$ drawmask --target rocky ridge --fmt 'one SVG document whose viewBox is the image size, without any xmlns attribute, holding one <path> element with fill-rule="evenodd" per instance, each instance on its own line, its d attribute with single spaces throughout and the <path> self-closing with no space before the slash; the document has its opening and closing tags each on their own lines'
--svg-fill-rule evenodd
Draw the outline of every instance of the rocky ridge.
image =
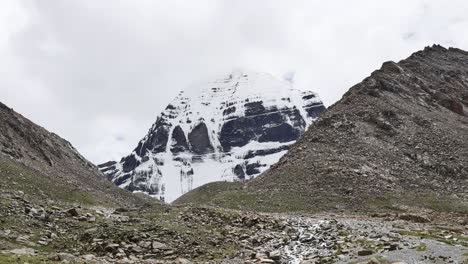
<svg viewBox="0 0 468 264">
<path fill-rule="evenodd" d="M 225 188 L 217 193 L 211 189 L 212 194 L 205 204 L 270 211 L 306 210 L 311 211 L 403 211 L 413 207 L 425 208 L 437 211 L 448 211 L 466 214 L 468 210 L 468 110 L 468 52 L 453 48 L 447 49 L 436 45 L 415 53 L 399 63 L 387 62 L 378 70 L 348 91 L 341 100 L 332 106 L 309 129 L 280 161 L 269 170 L 242 187 L 235 189 Z M 197 203 L 197 195 L 187 194 L 186 198 L 182 197 L 175 203 Z"/>
<path fill-rule="evenodd" d="M 39 199 L 52 198 L 59 201 L 101 204 L 105 203 L 110 206 L 122 206 L 126 204 L 144 203 L 149 199 L 140 198 L 121 190 L 110 184 L 93 164 L 80 155 L 74 147 L 67 141 L 35 124 L 0 102 L 0 190 L 16 190 L 35 195 Z"/>
</svg>

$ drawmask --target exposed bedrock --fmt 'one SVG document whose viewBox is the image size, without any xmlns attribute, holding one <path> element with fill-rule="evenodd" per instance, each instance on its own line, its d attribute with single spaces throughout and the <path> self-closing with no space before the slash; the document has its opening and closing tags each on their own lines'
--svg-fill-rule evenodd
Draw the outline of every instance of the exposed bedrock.
<svg viewBox="0 0 468 264">
<path fill-rule="evenodd" d="M 195 127 L 189 134 L 188 137 L 192 150 L 195 154 L 206 154 L 214 151 L 214 149 L 210 141 L 208 130 L 206 124 L 202 122 L 196 126 Z"/>
</svg>

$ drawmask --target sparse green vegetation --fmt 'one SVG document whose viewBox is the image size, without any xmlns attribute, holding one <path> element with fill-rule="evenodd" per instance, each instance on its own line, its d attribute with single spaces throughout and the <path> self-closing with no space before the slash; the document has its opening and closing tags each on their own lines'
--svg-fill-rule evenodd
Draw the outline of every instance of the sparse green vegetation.
<svg viewBox="0 0 468 264">
<path fill-rule="evenodd" d="M 404 212 L 409 208 L 425 208 L 433 210 L 437 212 L 451 212 L 468 214 L 468 204 L 461 200 L 435 197 L 431 194 L 402 194 L 397 196 L 393 193 L 383 193 L 378 196 L 364 196 L 359 200 L 353 201 L 341 196 L 332 196 L 327 198 L 327 203 L 319 202 L 321 198 L 317 201 L 305 194 L 297 192 L 277 191 L 266 192 L 253 190 L 239 183 L 217 182 L 202 186 L 188 193 L 174 202 L 178 204 L 191 203 L 199 205 L 207 205 L 216 206 L 234 209 L 270 212 L 305 212 L 312 213 L 324 211 L 333 211 L 341 209 L 352 211 L 356 206 L 361 207 L 358 211 L 365 212 L 394 212 L 399 213 Z"/>
<path fill-rule="evenodd" d="M 426 251 L 427 249 L 427 245 L 424 243 L 422 243 L 420 244 L 414 248 L 418 251 Z"/>
<path fill-rule="evenodd" d="M 452 245 L 459 245 L 463 246 L 468 247 L 468 237 L 458 234 L 448 234 L 443 232 L 445 231 L 441 230 L 397 230 L 391 232 L 397 233 L 401 235 L 412 236 L 418 237 L 422 239 L 430 239 L 445 243 L 445 244 Z"/>
<path fill-rule="evenodd" d="M 0 181 L 0 188 L 4 189 L 21 191 L 32 197 L 36 197 L 42 200 L 45 197 L 64 203 L 73 203 L 78 205 L 87 206 L 99 205 L 104 206 L 112 206 L 111 202 L 95 197 L 96 193 L 82 191 L 67 184 L 62 183 L 60 180 L 51 180 L 49 177 L 42 175 L 42 172 L 35 171 L 20 164 L 0 156 L 0 177 L 5 180 Z"/>
<path fill-rule="evenodd" d="M 0 263 L 5 264 L 16 264 L 20 263 L 39 264 L 51 263 L 52 262 L 45 257 L 43 256 L 22 256 L 7 254 L 0 254 Z"/>
</svg>

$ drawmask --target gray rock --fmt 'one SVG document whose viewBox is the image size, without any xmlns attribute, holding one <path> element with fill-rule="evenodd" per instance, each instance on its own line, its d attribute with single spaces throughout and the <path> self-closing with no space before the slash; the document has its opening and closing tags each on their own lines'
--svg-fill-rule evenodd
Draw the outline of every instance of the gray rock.
<svg viewBox="0 0 468 264">
<path fill-rule="evenodd" d="M 176 264 L 191 264 L 194 263 L 190 261 L 190 260 L 182 258 L 177 258 L 175 261 Z"/>
<path fill-rule="evenodd" d="M 6 250 L 0 251 L 1 253 L 6 254 L 23 255 L 35 255 L 36 253 L 37 252 L 33 249 L 27 248 L 17 248 L 19 249 Z"/>
<path fill-rule="evenodd" d="M 277 261 L 281 259 L 281 252 L 279 251 L 273 251 L 269 253 L 269 258 L 274 260 Z"/>
<path fill-rule="evenodd" d="M 111 253 L 115 253 L 117 252 L 119 248 L 119 244 L 109 244 L 105 246 L 104 249 L 106 251 Z"/>
<path fill-rule="evenodd" d="M 374 251 L 368 249 L 364 249 L 359 251 L 358 252 L 358 256 L 368 256 L 374 254 Z"/>
<path fill-rule="evenodd" d="M 68 261 L 70 262 L 75 260 L 77 258 L 73 255 L 68 253 L 57 253 L 57 255 L 59 259 L 59 260 L 64 261 Z"/>
<path fill-rule="evenodd" d="M 163 249 L 167 248 L 167 245 L 163 243 L 157 241 L 153 241 L 152 244 L 152 249 Z"/>
<path fill-rule="evenodd" d="M 259 263 L 266 264 L 271 263 L 275 263 L 275 260 L 271 259 L 259 259 Z"/>
<path fill-rule="evenodd" d="M 70 208 L 72 209 L 68 209 L 67 212 L 70 216 L 76 217 L 79 216 L 78 210 L 75 208 Z"/>
<path fill-rule="evenodd" d="M 409 221 L 417 223 L 429 223 L 431 220 L 427 217 L 421 215 L 407 214 L 401 214 L 403 215 L 399 215 L 399 218 L 403 220 Z"/>
</svg>

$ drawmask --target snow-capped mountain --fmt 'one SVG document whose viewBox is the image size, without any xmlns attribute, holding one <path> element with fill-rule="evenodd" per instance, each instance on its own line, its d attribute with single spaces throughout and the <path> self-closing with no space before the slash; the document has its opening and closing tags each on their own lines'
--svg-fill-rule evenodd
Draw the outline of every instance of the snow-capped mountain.
<svg viewBox="0 0 468 264">
<path fill-rule="evenodd" d="M 194 188 L 213 181 L 241 181 L 250 179 L 258 175 L 275 163 L 286 153 L 290 145 L 297 139 L 325 108 L 323 104 L 316 94 L 310 91 L 302 91 L 294 88 L 290 82 L 277 79 L 268 74 L 251 72 L 234 72 L 223 78 L 205 84 L 186 92 L 181 92 L 166 108 L 160 115 L 155 123 L 131 154 L 117 162 L 108 162 L 99 166 L 102 172 L 117 185 L 130 191 L 147 193 L 169 203 Z"/>
</svg>

